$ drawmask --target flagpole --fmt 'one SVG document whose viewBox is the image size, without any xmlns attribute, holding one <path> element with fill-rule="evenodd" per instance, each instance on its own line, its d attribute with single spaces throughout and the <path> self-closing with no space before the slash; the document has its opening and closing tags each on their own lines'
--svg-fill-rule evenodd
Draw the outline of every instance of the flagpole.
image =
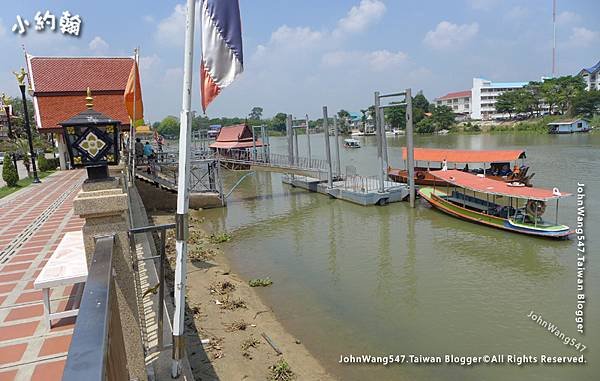
<svg viewBox="0 0 600 381">
<path fill-rule="evenodd" d="M 138 67 L 137 69 L 138 54 L 139 48 L 134 48 L 134 78 L 133 101 L 133 119 L 130 115 L 130 140 L 129 154 L 130 176 L 130 180 L 132 186 L 135 182 L 135 139 L 136 131 L 135 126 L 136 110 L 137 74 Z"/>
<path fill-rule="evenodd" d="M 189 233 L 188 219 L 189 201 L 188 189 L 190 165 L 191 105 L 193 54 L 195 15 L 195 0 L 187 0 L 186 32 L 185 39 L 183 88 L 182 97 L 182 108 L 180 117 L 179 155 L 178 170 L 176 228 L 176 261 L 174 291 L 175 301 L 175 311 L 173 323 L 173 345 L 172 378 L 178 377 L 181 371 L 181 364 L 185 347 L 184 338 L 185 298 L 187 254 L 187 241 Z"/>
</svg>

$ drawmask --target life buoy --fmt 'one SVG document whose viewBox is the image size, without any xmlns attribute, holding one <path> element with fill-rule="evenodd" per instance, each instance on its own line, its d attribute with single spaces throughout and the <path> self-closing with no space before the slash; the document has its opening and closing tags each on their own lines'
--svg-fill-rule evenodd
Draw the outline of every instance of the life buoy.
<svg viewBox="0 0 600 381">
<path fill-rule="evenodd" d="M 416 178 L 420 180 L 422 180 L 426 177 L 425 176 L 424 172 L 419 171 L 417 172 L 416 173 Z"/>
<path fill-rule="evenodd" d="M 543 215 L 545 211 L 546 207 L 546 203 L 542 201 L 538 200 L 529 200 L 526 205 L 526 209 L 527 213 L 528 214 L 535 217 L 539 217 Z"/>
</svg>

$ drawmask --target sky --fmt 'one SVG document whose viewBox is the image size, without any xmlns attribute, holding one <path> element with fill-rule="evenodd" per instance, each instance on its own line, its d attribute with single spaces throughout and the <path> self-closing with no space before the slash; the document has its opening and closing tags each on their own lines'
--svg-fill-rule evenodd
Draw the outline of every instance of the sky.
<svg viewBox="0 0 600 381">
<path fill-rule="evenodd" d="M 297 117 L 320 118 L 324 104 L 332 113 L 342 109 L 357 111 L 373 104 L 373 91 L 394 92 L 410 87 L 414 93 L 420 90 L 430 100 L 450 92 L 471 89 L 472 77 L 481 77 L 495 81 L 528 81 L 551 75 L 552 57 L 552 0 L 454 0 L 450 1 L 346 0 L 240 0 L 244 50 L 244 73 L 218 96 L 206 111 L 209 117 L 246 117 L 254 106 L 263 107 L 263 117 L 271 117 L 279 112 L 290 113 Z M 19 92 L 12 71 L 24 66 L 23 44 L 29 54 L 59 56 L 131 56 L 135 47 L 140 46 L 140 69 L 146 121 L 155 122 L 167 115 L 179 115 L 182 100 L 183 52 L 186 7 L 184 0 L 106 0 L 100 1 L 46 0 L 4 2 L 0 12 L 0 91 L 14 96 Z M 557 51 L 559 75 L 576 74 L 584 67 L 590 67 L 600 60 L 600 0 L 557 0 Z M 36 32 L 34 15 L 48 10 L 59 19 L 64 10 L 81 16 L 82 24 L 79 38 L 46 29 Z M 198 84 L 201 41 L 199 21 L 195 36 L 193 109 L 201 110 Z M 11 31 L 19 16 L 30 21 L 27 33 L 23 35 Z"/>
</svg>

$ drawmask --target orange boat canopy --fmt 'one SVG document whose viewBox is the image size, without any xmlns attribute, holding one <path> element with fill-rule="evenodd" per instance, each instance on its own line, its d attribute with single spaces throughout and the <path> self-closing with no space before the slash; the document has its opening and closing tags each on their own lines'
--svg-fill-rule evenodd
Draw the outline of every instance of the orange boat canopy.
<svg viewBox="0 0 600 381">
<path fill-rule="evenodd" d="M 421 148 L 414 148 L 414 160 L 418 161 L 437 162 L 442 162 L 445 160 L 449 163 L 496 163 L 516 161 L 518 159 L 526 157 L 524 150 L 463 150 L 443 149 Z M 407 149 L 403 146 L 403 159 L 407 160 Z"/>
<path fill-rule="evenodd" d="M 553 199 L 557 199 L 571 196 L 571 194 L 559 192 L 557 188 L 552 190 L 522 186 L 512 186 L 507 182 L 495 180 L 489 178 L 483 177 L 459 170 L 452 170 L 442 171 L 430 171 L 433 176 L 453 185 L 478 192 L 496 195 L 535 200 L 546 201 Z"/>
</svg>

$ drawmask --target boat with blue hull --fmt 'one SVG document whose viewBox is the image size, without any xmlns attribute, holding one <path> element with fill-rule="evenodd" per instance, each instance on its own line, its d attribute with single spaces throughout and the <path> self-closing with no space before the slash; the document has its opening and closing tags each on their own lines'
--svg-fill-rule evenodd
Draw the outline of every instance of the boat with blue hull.
<svg viewBox="0 0 600 381">
<path fill-rule="evenodd" d="M 569 227 L 558 223 L 558 201 L 562 198 L 571 196 L 571 194 L 561 193 L 556 187 L 552 190 L 522 186 L 522 184 L 513 184 L 484 177 L 457 170 L 433 171 L 429 173 L 447 186 L 420 187 L 419 194 L 434 207 L 450 215 L 469 221 L 517 233 L 559 239 L 566 238 L 573 232 Z M 556 214 L 554 223 L 542 218 L 546 210 L 548 201 L 556 201 Z"/>
</svg>

